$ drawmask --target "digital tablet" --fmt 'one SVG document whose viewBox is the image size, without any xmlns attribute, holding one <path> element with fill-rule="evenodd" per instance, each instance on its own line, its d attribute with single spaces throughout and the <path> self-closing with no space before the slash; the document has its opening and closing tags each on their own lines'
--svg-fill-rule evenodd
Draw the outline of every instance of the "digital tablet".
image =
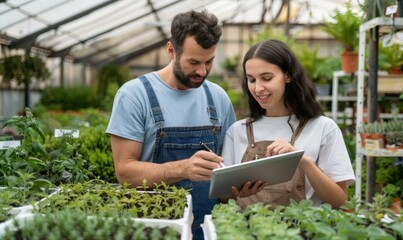
<svg viewBox="0 0 403 240">
<path fill-rule="evenodd" d="M 231 186 L 235 186 L 241 188 L 246 181 L 253 181 L 262 180 L 272 185 L 288 181 L 292 178 L 303 155 L 304 151 L 302 150 L 298 150 L 296 151 L 287 153 L 263 158 L 242 163 L 235 165 L 214 169 L 212 173 L 211 183 L 209 193 L 209 198 L 214 198 L 227 196 L 231 194 Z"/>
</svg>

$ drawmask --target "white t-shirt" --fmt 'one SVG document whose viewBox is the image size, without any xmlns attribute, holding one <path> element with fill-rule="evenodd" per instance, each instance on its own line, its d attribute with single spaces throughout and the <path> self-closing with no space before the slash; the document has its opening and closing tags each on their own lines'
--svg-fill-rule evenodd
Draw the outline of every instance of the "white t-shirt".
<svg viewBox="0 0 403 240">
<path fill-rule="evenodd" d="M 309 120 L 303 130 L 295 142 L 294 147 L 300 150 L 304 150 L 304 154 L 310 157 L 321 170 L 335 182 L 346 181 L 348 185 L 355 181 L 355 177 L 351 162 L 344 141 L 341 130 L 333 120 L 324 116 Z M 240 163 L 248 144 L 245 121 L 247 119 L 242 119 L 233 124 L 228 130 L 224 142 L 222 156 L 226 165 L 232 165 Z M 292 131 L 289 125 L 287 124 L 288 116 L 282 117 L 264 117 L 253 123 L 253 129 L 255 141 L 283 139 L 289 141 L 291 141 Z M 306 177 L 305 182 L 306 198 L 312 200 L 315 206 L 319 206 L 322 202 L 315 194 L 310 183 Z M 293 115 L 290 122 L 295 130 L 300 122 Z"/>
</svg>

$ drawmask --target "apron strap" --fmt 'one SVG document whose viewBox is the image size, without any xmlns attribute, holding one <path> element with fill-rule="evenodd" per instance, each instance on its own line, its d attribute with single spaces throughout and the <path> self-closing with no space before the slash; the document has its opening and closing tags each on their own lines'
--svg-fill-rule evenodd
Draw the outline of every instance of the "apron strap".
<svg viewBox="0 0 403 240">
<path fill-rule="evenodd" d="M 144 76 L 140 76 L 139 78 L 143 84 L 146 90 L 147 95 L 151 106 L 151 113 L 153 117 L 154 121 L 154 123 L 160 126 L 161 128 L 164 124 L 164 118 L 158 100 L 154 91 L 148 79 L 143 75 Z"/>
<path fill-rule="evenodd" d="M 207 99 L 208 103 L 208 107 L 207 111 L 209 115 L 210 121 L 215 125 L 218 121 L 217 113 L 215 105 L 213 99 L 212 95 L 206 83 L 207 82 L 203 82 L 203 85 Z"/>
<path fill-rule="evenodd" d="M 290 141 L 291 145 L 295 146 L 294 145 L 294 144 L 297 139 L 301 133 L 304 127 L 305 127 L 305 123 L 307 122 L 300 122 L 296 130 L 292 136 Z"/>
<path fill-rule="evenodd" d="M 248 144 L 250 145 L 254 143 L 254 139 L 252 118 L 248 117 L 246 120 L 246 126 L 247 134 Z"/>
<path fill-rule="evenodd" d="M 253 125 L 252 118 L 248 117 L 246 120 L 246 126 L 248 142 L 249 145 L 253 143 L 254 143 Z M 295 142 L 301 133 L 305 125 L 305 121 L 304 123 L 300 122 L 296 130 L 293 134 L 290 141 L 291 145 L 294 145 Z"/>
</svg>

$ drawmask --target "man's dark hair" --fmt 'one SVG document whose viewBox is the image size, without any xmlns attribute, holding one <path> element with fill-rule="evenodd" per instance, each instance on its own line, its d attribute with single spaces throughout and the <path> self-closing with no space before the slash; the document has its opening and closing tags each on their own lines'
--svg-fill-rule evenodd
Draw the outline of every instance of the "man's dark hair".
<svg viewBox="0 0 403 240">
<path fill-rule="evenodd" d="M 210 14 L 205 10 L 198 12 L 191 10 L 191 11 L 184 13 L 179 14 L 175 16 L 172 22 L 171 27 L 171 40 L 170 40 L 174 47 L 176 52 L 180 55 L 183 50 L 183 46 L 185 38 L 189 36 L 193 36 L 198 44 L 204 48 L 207 49 L 217 44 L 221 36 L 222 32 L 221 28 L 218 24 L 218 20 L 216 16 L 212 14 Z"/>
</svg>

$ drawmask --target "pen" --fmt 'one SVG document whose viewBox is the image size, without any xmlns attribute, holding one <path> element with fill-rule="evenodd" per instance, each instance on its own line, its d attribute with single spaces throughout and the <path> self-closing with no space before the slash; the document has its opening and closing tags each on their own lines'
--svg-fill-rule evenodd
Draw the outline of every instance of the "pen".
<svg viewBox="0 0 403 240">
<path fill-rule="evenodd" d="M 213 152 L 209 147 L 202 142 L 200 142 L 200 146 L 205 150 L 211 152 Z M 221 167 L 225 167 L 225 166 L 221 161 L 220 163 Z"/>
</svg>

